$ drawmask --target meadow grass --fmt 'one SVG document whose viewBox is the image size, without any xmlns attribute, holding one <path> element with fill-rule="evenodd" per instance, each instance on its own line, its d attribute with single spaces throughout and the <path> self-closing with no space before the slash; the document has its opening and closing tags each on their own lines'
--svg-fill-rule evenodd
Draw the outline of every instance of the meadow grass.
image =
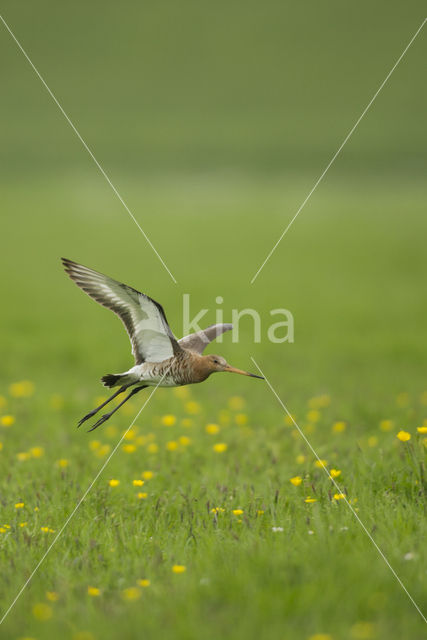
<svg viewBox="0 0 427 640">
<path fill-rule="evenodd" d="M 63 273 L 61 255 L 98 269 L 147 293 L 164 305 L 173 331 L 181 336 L 183 293 L 191 293 L 191 310 L 207 308 L 206 325 L 215 321 L 218 306 L 228 322 L 233 309 L 255 308 L 262 318 L 262 342 L 254 342 L 252 319 L 242 319 L 238 344 L 229 335 L 211 348 L 239 368 L 254 370 L 254 357 L 326 466 L 320 465 L 264 381 L 222 374 L 186 391 L 157 390 L 1 627 L 0 637 L 14 640 L 213 639 L 252 640 L 417 640 L 425 636 L 425 623 L 350 510 L 343 493 L 426 616 L 426 363 L 425 154 L 425 88 L 422 32 L 255 283 L 249 281 L 424 18 L 426 10 L 420 1 L 341 3 L 227 2 L 208 5 L 197 1 L 150 3 L 18 3 L 4 0 L 3 14 L 177 279 L 175 285 L 97 170 L 8 33 L 1 31 L 2 86 L 0 166 L 1 207 L 0 532 L 0 611 L 3 615 L 149 395 L 139 395 L 93 435 L 75 426 L 105 393 L 99 377 L 132 365 L 128 338 L 116 317 L 87 298 Z M 272 344 L 266 339 L 271 309 L 287 307 L 295 318 L 295 344 Z"/>
<path fill-rule="evenodd" d="M 181 175 L 147 190 L 129 181 L 124 187 L 155 216 L 143 221 L 180 283 L 174 286 L 125 215 L 94 180 L 81 176 L 51 184 L 40 182 L 27 186 L 32 202 L 12 184 L 4 188 L 10 240 L 2 254 L 7 304 L 0 320 L 7 341 L 2 376 L 0 432 L 2 470 L 0 546 L 2 573 L 1 608 L 4 612 L 146 399 L 141 395 L 92 435 L 75 428 L 77 420 L 105 394 L 97 379 L 106 372 L 125 369 L 131 361 L 127 337 L 118 320 L 92 302 L 67 280 L 58 260 L 60 254 L 85 262 L 149 293 L 163 303 L 172 326 L 179 335 L 181 294 L 190 291 L 193 308 L 209 307 L 206 324 L 214 320 L 215 297 L 222 294 L 225 320 L 233 308 L 255 307 L 265 320 L 261 344 L 254 344 L 250 319 L 243 320 L 239 344 L 227 337 L 209 351 L 222 353 L 233 365 L 256 371 L 249 355 L 255 358 L 328 468 L 337 470 L 338 492 L 264 382 L 236 376 L 215 376 L 203 385 L 175 391 L 158 389 L 2 626 L 3 637 L 95 639 L 120 637 L 229 638 L 422 638 L 424 622 L 339 494 L 343 492 L 420 607 L 425 607 L 425 470 L 427 401 L 421 349 L 427 306 L 420 293 L 425 276 L 421 191 L 416 181 L 389 188 L 365 180 L 363 195 L 341 180 L 323 188 L 254 286 L 248 285 L 274 233 L 283 226 L 283 208 L 292 206 L 305 179 L 294 180 L 284 203 L 280 180 L 232 181 L 212 177 L 197 184 Z M 269 308 L 288 307 L 295 315 L 295 344 L 273 345 L 265 339 Z M 254 214 L 265 206 L 273 214 L 269 225 Z M 161 232 L 179 221 L 176 237 Z M 396 437 L 401 429 L 412 436 L 405 443 Z M 206 234 L 206 214 L 214 222 Z M 203 220 L 196 213 L 207 202 Z M 18 223 L 17 212 L 24 212 L 23 224 Z M 175 574 L 174 565 L 186 568 Z"/>
</svg>

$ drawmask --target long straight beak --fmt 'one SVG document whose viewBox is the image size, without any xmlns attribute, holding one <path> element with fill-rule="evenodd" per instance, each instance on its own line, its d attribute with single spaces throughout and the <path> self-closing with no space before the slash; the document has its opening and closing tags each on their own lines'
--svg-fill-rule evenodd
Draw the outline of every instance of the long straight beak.
<svg viewBox="0 0 427 640">
<path fill-rule="evenodd" d="M 256 378 L 261 379 L 265 379 L 261 376 L 259 376 L 231 366 L 227 365 L 224 370 L 225 371 L 239 374 Z"/>
</svg>

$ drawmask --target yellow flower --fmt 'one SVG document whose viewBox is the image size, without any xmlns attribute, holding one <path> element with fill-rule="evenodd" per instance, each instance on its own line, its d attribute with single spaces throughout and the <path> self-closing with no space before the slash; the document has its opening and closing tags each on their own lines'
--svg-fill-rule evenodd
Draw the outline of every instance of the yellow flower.
<svg viewBox="0 0 427 640">
<path fill-rule="evenodd" d="M 308 421 L 311 422 L 318 422 L 321 416 L 320 411 L 316 410 L 317 409 L 313 409 L 309 411 L 308 410 L 307 417 L 306 415 Z"/>
<path fill-rule="evenodd" d="M 343 493 L 335 493 L 333 497 L 334 500 L 338 500 L 345 499 L 345 494 Z"/>
<path fill-rule="evenodd" d="M 17 459 L 21 462 L 30 459 L 30 454 L 27 452 L 20 452 L 16 454 Z"/>
<path fill-rule="evenodd" d="M 333 424 L 332 429 L 334 433 L 340 433 L 344 431 L 345 431 L 346 427 L 347 426 L 345 421 L 338 421 Z"/>
<path fill-rule="evenodd" d="M 402 430 L 398 432 L 397 437 L 400 441 L 405 442 L 409 441 L 411 439 L 411 435 L 409 432 Z"/>
<path fill-rule="evenodd" d="M 185 572 L 186 570 L 186 566 L 177 564 L 172 566 L 172 572 L 176 574 L 181 574 Z"/>
<path fill-rule="evenodd" d="M 336 469 L 332 469 L 331 468 L 330 473 L 331 478 L 336 478 L 340 476 L 341 474 L 341 470 Z"/>
<path fill-rule="evenodd" d="M 46 526 L 43 527 L 41 527 L 40 530 L 44 533 L 53 533 L 56 531 Z"/>
<path fill-rule="evenodd" d="M 393 427 L 393 421 L 389 419 L 384 419 L 380 421 L 379 426 L 381 430 L 385 432 L 390 431 Z"/>
<path fill-rule="evenodd" d="M 126 453 L 132 453 L 136 451 L 136 446 L 133 444 L 126 444 L 122 446 L 122 450 Z"/>
<path fill-rule="evenodd" d="M 314 462 L 314 465 L 318 468 L 324 468 L 328 465 L 327 460 L 323 460 L 319 459 Z"/>
<path fill-rule="evenodd" d="M 370 436 L 367 441 L 369 447 L 373 447 L 377 446 L 378 442 L 378 438 L 375 436 Z"/>
<path fill-rule="evenodd" d="M 12 426 L 15 422 L 15 417 L 12 415 L 5 415 L 0 418 L 0 422 L 4 427 L 8 427 Z"/>
<path fill-rule="evenodd" d="M 69 463 L 70 462 L 66 459 L 64 458 L 57 460 L 56 465 L 60 468 L 64 468 L 68 467 Z"/>
<path fill-rule="evenodd" d="M 290 415 L 292 414 L 288 414 L 284 416 L 284 421 L 285 425 L 290 427 L 294 426 L 294 416 Z"/>
<path fill-rule="evenodd" d="M 134 428 L 130 428 L 125 432 L 124 437 L 125 440 L 131 440 L 135 439 L 136 435 L 136 431 Z"/>
<path fill-rule="evenodd" d="M 0 527 L 0 533 L 4 533 L 8 530 L 6 528 L 2 527 Z"/>
<path fill-rule="evenodd" d="M 225 511 L 225 509 L 221 507 L 211 508 L 211 513 L 224 513 Z"/>
<path fill-rule="evenodd" d="M 101 445 L 101 442 L 98 440 L 93 440 L 89 442 L 89 448 L 93 451 L 97 450 Z"/>
<path fill-rule="evenodd" d="M 191 440 L 189 437 L 185 436 L 180 436 L 179 439 L 179 444 L 185 447 L 190 445 L 191 444 Z"/>
<path fill-rule="evenodd" d="M 16 503 L 15 506 L 16 509 L 20 509 L 24 507 L 24 503 L 22 502 L 18 502 L 20 503 Z"/>
<path fill-rule="evenodd" d="M 109 482 L 109 486 L 114 488 L 120 485 L 120 480 L 116 479 L 110 479 Z"/>
<path fill-rule="evenodd" d="M 131 587 L 124 589 L 122 592 L 122 598 L 129 601 L 134 601 L 140 598 L 141 594 L 140 590 L 136 587 Z"/>
<path fill-rule="evenodd" d="M 44 454 L 44 449 L 41 447 L 34 447 L 29 450 L 29 452 L 33 458 L 39 458 L 43 456 Z"/>
<path fill-rule="evenodd" d="M 228 401 L 228 405 L 230 409 L 236 411 L 240 411 L 244 408 L 245 404 L 245 401 L 243 397 L 239 396 L 231 396 Z"/>
<path fill-rule="evenodd" d="M 59 594 L 57 592 L 53 591 L 47 591 L 46 594 L 47 601 L 48 600 L 52 602 L 56 602 L 59 598 Z"/>
<path fill-rule="evenodd" d="M 299 464 L 303 464 L 305 462 L 306 458 L 306 456 L 302 454 L 298 454 L 296 458 L 296 463 Z"/>
<path fill-rule="evenodd" d="M 48 605 L 44 603 L 38 603 L 33 606 L 32 611 L 34 618 L 40 621 L 46 621 L 50 619 L 53 615 L 52 608 Z"/>
<path fill-rule="evenodd" d="M 206 433 L 210 434 L 211 435 L 215 435 L 220 431 L 220 427 L 216 424 L 212 423 L 210 423 L 206 425 L 205 429 Z"/>
<path fill-rule="evenodd" d="M 215 443 L 217 444 L 213 445 L 213 449 L 215 452 L 220 453 L 225 452 L 227 449 L 227 444 L 225 443 Z"/>
<path fill-rule="evenodd" d="M 185 410 L 190 414 L 194 415 L 200 412 L 201 408 L 199 404 L 194 401 L 190 401 L 185 404 Z"/>
<path fill-rule="evenodd" d="M 91 586 L 88 586 L 87 591 L 88 595 L 94 597 L 100 596 L 101 594 L 101 592 L 99 588 Z"/>
<path fill-rule="evenodd" d="M 264 515 L 265 511 L 264 513 L 264 510 L 257 510 L 257 515 L 259 516 Z"/>
<path fill-rule="evenodd" d="M 164 415 L 161 419 L 161 421 L 164 426 L 174 426 L 176 422 L 176 416 L 171 414 L 166 414 L 168 415 Z"/>
<path fill-rule="evenodd" d="M 299 486 L 302 482 L 302 478 L 300 476 L 296 476 L 291 478 L 290 479 L 291 484 L 295 486 Z"/>
<path fill-rule="evenodd" d="M 3 444 L 4 443 L 0 442 L 0 451 L 4 450 L 3 449 Z"/>
<path fill-rule="evenodd" d="M 19 526 L 22 528 L 26 526 L 27 526 L 28 523 L 26 522 L 23 522 L 19 523 Z"/>
<path fill-rule="evenodd" d="M 317 501 L 317 499 L 316 498 L 308 497 L 305 499 L 305 503 L 313 503 Z"/>
<path fill-rule="evenodd" d="M 154 476 L 154 472 L 149 470 L 145 470 L 147 471 L 143 471 L 141 475 L 144 480 L 149 480 L 153 478 Z"/>
<path fill-rule="evenodd" d="M 168 441 L 166 444 L 166 446 L 167 450 L 171 451 L 175 451 L 178 447 L 178 443 L 175 441 Z"/>
<path fill-rule="evenodd" d="M 148 579 L 139 579 L 137 582 L 137 584 L 141 587 L 146 588 L 150 586 L 151 584 L 150 580 Z"/>
<path fill-rule="evenodd" d="M 427 426 L 422 426 L 417 428 L 417 432 L 421 434 L 426 434 L 427 432 Z"/>
<path fill-rule="evenodd" d="M 140 479 L 134 479 L 133 482 L 133 486 L 142 486 L 144 485 L 144 481 Z"/>
<path fill-rule="evenodd" d="M 146 499 L 148 495 L 146 492 L 139 492 L 137 495 L 138 499 Z"/>
<path fill-rule="evenodd" d="M 21 397 L 28 397 L 33 394 L 35 389 L 34 385 L 31 381 L 25 380 L 20 382 L 12 383 L 9 387 L 9 392 L 11 396 L 16 398 Z"/>
<path fill-rule="evenodd" d="M 331 400 L 330 396 L 326 394 L 321 394 L 323 395 L 315 396 L 309 399 L 308 404 L 309 408 L 312 409 L 317 409 L 329 407 Z"/>
<path fill-rule="evenodd" d="M 243 514 L 245 512 L 241 509 L 234 509 L 232 512 L 234 515 L 239 516 Z"/>
<path fill-rule="evenodd" d="M 246 414 L 242 413 L 239 413 L 235 415 L 235 421 L 237 425 L 242 426 L 246 425 L 248 421 L 248 417 Z"/>
<path fill-rule="evenodd" d="M 147 452 L 151 454 L 154 454 L 158 452 L 159 448 L 157 444 L 155 443 L 150 443 L 147 447 Z"/>
<path fill-rule="evenodd" d="M 95 453 L 97 456 L 98 457 L 103 457 L 107 455 L 110 451 L 111 448 L 109 444 L 105 444 L 101 446 L 95 451 Z"/>
</svg>

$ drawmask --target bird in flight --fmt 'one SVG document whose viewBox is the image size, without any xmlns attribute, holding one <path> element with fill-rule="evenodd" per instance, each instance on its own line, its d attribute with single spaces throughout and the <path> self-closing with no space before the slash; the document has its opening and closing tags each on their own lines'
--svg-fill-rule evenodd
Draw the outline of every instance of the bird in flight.
<svg viewBox="0 0 427 640">
<path fill-rule="evenodd" d="M 93 416 L 118 395 L 132 387 L 130 393 L 111 411 L 101 416 L 89 431 L 94 430 L 109 419 L 121 406 L 142 389 L 152 386 L 173 387 L 202 382 L 215 372 L 230 372 L 261 379 L 263 377 L 230 366 L 224 358 L 218 355 L 202 355 L 206 346 L 224 332 L 232 329 L 232 324 L 214 324 L 205 329 L 189 335 L 177 340 L 170 329 L 162 306 L 146 295 L 105 275 L 62 257 L 65 271 L 76 284 L 92 298 L 118 315 L 124 324 L 131 342 L 135 366 L 122 373 L 105 375 L 100 379 L 106 387 L 113 388 L 118 387 L 117 391 L 104 402 L 81 418 L 78 427 Z"/>
</svg>

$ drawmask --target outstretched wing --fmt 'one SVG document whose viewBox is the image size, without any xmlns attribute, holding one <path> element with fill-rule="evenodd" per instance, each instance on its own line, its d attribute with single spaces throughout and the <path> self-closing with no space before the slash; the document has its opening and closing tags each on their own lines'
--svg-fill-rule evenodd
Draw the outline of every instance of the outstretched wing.
<svg viewBox="0 0 427 640">
<path fill-rule="evenodd" d="M 191 334 L 180 339 L 178 342 L 181 347 L 201 354 L 209 343 L 214 340 L 223 333 L 232 329 L 233 325 L 228 323 L 229 324 L 217 324 L 211 325 L 204 330 Z"/>
<path fill-rule="evenodd" d="M 151 362 L 160 362 L 177 354 L 181 349 L 169 326 L 162 306 L 152 299 L 144 294 L 107 276 L 69 260 L 63 258 L 62 261 L 66 272 L 75 283 L 92 298 L 118 315 L 124 324 L 129 335 L 136 364 L 140 364 L 146 361 Z"/>
</svg>

